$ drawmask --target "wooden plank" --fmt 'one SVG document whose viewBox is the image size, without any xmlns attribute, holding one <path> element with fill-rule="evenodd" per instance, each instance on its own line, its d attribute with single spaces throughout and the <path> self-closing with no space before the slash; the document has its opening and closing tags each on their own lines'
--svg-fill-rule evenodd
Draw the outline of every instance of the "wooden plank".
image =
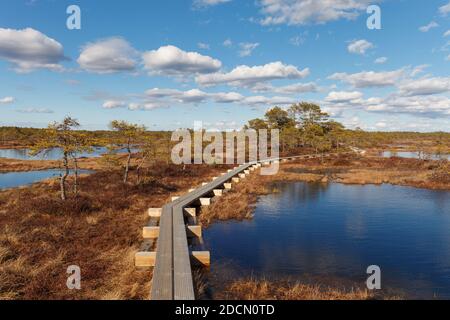
<svg viewBox="0 0 450 320">
<path fill-rule="evenodd" d="M 159 237 L 160 229 L 160 227 L 156 226 L 149 226 L 143 228 L 143 238 L 146 239 L 155 239 Z"/>
<path fill-rule="evenodd" d="M 196 208 L 184 208 L 184 211 L 185 215 L 193 217 L 196 217 Z"/>
<path fill-rule="evenodd" d="M 199 198 L 199 203 L 200 201 L 201 206 L 210 206 L 212 202 L 211 198 Z"/>
<path fill-rule="evenodd" d="M 173 219 L 172 214 L 172 209 L 171 205 L 167 205 L 162 208 L 162 212 L 160 222 L 160 235 L 157 242 L 156 264 L 153 273 L 153 281 L 151 293 L 151 300 L 172 300 L 173 298 L 174 287 L 173 282 L 174 277 L 173 272 L 173 227 L 172 223 Z"/>
<path fill-rule="evenodd" d="M 137 252 L 135 255 L 135 266 L 138 267 L 153 267 L 155 266 L 156 258 L 156 252 Z"/>
<path fill-rule="evenodd" d="M 160 231 L 160 227 L 154 226 L 150 226 L 152 227 L 144 227 L 143 230 L 143 238 L 146 239 L 156 239 L 159 237 Z M 201 238 L 202 236 L 202 230 L 201 226 L 197 225 L 189 225 L 186 230 L 188 239 L 189 238 L 196 237 Z"/>
<path fill-rule="evenodd" d="M 191 254 L 192 263 L 196 265 L 200 265 L 205 267 L 209 267 L 210 265 L 210 252 L 208 251 L 192 251 Z"/>
<path fill-rule="evenodd" d="M 173 296 L 174 300 L 194 300 L 195 298 L 190 258 L 187 240 L 187 236 L 183 213 L 183 208 L 179 206 L 175 206 L 173 210 L 173 255 L 174 267 L 173 271 L 174 281 L 174 294 Z"/>
<path fill-rule="evenodd" d="M 193 237 L 202 238 L 202 227 L 199 225 L 189 225 L 187 228 L 187 236 L 189 237 Z"/>
<path fill-rule="evenodd" d="M 159 218 L 161 216 L 162 210 L 161 208 L 149 208 L 148 211 L 148 215 L 151 217 L 155 218 Z"/>
</svg>

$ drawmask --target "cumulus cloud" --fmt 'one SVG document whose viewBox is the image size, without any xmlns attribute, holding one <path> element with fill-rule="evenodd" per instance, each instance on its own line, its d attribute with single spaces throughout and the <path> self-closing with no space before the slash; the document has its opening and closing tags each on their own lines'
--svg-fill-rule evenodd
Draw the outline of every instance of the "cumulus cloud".
<svg viewBox="0 0 450 320">
<path fill-rule="evenodd" d="M 368 99 L 359 98 L 347 101 L 340 100 L 332 101 L 334 99 L 326 99 L 323 103 L 326 110 L 338 114 L 347 109 L 355 110 L 355 108 L 371 112 L 387 114 L 407 114 L 427 118 L 446 117 L 450 117 L 450 100 L 447 96 L 437 95 L 409 96 L 404 96 L 399 93 L 389 95 L 386 97 L 372 97 Z"/>
<path fill-rule="evenodd" d="M 391 86 L 395 85 L 399 79 L 403 76 L 405 70 L 401 69 L 399 70 L 384 72 L 376 72 L 372 71 L 356 73 L 352 74 L 342 73 L 336 73 L 327 78 L 333 80 L 339 80 L 349 84 L 356 88 L 376 87 L 380 87 Z"/>
<path fill-rule="evenodd" d="M 144 68 L 153 74 L 172 75 L 186 75 L 210 73 L 218 71 L 222 65 L 221 61 L 195 52 L 186 52 L 174 46 L 170 45 L 161 47 L 159 49 L 146 52 L 143 55 Z"/>
<path fill-rule="evenodd" d="M 301 70 L 292 65 L 286 65 L 281 62 L 274 62 L 264 65 L 251 67 L 244 65 L 239 66 L 227 73 L 222 73 L 222 72 L 205 75 L 199 75 L 196 79 L 197 83 L 204 86 L 212 86 L 222 84 L 227 84 L 235 86 L 251 87 L 259 83 L 267 82 L 272 80 L 283 79 L 297 79 L 306 77 L 310 73 L 308 68 Z"/>
<path fill-rule="evenodd" d="M 431 95 L 427 96 L 409 97 L 395 96 L 387 97 L 380 106 L 380 110 L 371 110 L 374 111 L 382 111 L 392 113 L 403 113 L 426 117 L 442 117 L 440 116 L 449 117 L 450 115 L 450 100 L 448 97 L 435 95 Z"/>
<path fill-rule="evenodd" d="M 367 50 L 374 48 L 374 45 L 370 42 L 366 40 L 362 39 L 360 40 L 355 40 L 350 43 L 347 48 L 350 53 L 363 55 L 364 54 L 365 54 Z"/>
<path fill-rule="evenodd" d="M 241 57 L 245 57 L 250 56 L 255 49 L 259 46 L 259 43 L 240 43 L 239 45 L 240 49 L 239 54 Z"/>
<path fill-rule="evenodd" d="M 239 102 L 244 100 L 244 96 L 238 93 L 234 92 L 229 92 L 225 93 L 221 92 L 219 93 L 213 94 L 213 98 L 215 102 L 220 103 L 234 103 Z"/>
<path fill-rule="evenodd" d="M 104 74 L 135 70 L 137 63 L 136 57 L 138 55 L 136 50 L 132 48 L 130 44 L 126 40 L 116 37 L 98 41 L 93 43 L 89 43 L 83 47 L 80 55 L 77 61 L 81 68 L 89 72 Z"/>
<path fill-rule="evenodd" d="M 9 62 L 13 65 L 15 71 L 21 73 L 25 73 L 33 71 L 37 69 L 46 69 L 54 71 L 62 71 L 63 69 L 60 63 L 67 59 L 64 55 L 64 51 L 63 47 L 59 42 L 32 28 L 27 28 L 22 30 L 8 29 L 0 28 L 0 58 Z"/>
<path fill-rule="evenodd" d="M 0 104 L 10 104 L 15 102 L 15 98 L 13 97 L 3 97 L 5 98 L 0 98 Z"/>
<path fill-rule="evenodd" d="M 331 91 L 325 99 L 325 101 L 330 102 L 337 102 L 335 103 L 346 102 L 357 101 L 363 97 L 363 93 L 356 91 L 351 92 L 343 91 Z"/>
<path fill-rule="evenodd" d="M 204 103 L 210 101 L 222 104 L 236 104 L 249 106 L 270 105 L 288 105 L 294 103 L 294 99 L 287 97 L 282 97 L 278 96 L 268 97 L 260 95 L 258 96 L 243 96 L 242 94 L 235 92 L 223 92 L 207 93 L 198 89 L 183 91 L 175 89 L 166 89 L 154 88 L 146 91 L 145 93 L 146 97 L 155 103 L 164 103 L 168 104 L 179 103 L 187 104 L 191 103 L 196 104 Z"/>
<path fill-rule="evenodd" d="M 440 7 L 439 10 L 440 14 L 444 15 L 445 16 L 449 14 L 450 12 L 450 0 L 449 3 Z"/>
<path fill-rule="evenodd" d="M 431 21 L 430 23 L 426 25 L 419 28 L 419 31 L 423 32 L 427 32 L 433 28 L 435 28 L 439 26 L 435 21 Z"/>
<path fill-rule="evenodd" d="M 341 19 L 354 19 L 361 13 L 365 11 L 369 4 L 373 4 L 380 1 L 372 0 L 313 0 L 260 0 L 261 12 L 265 17 L 259 22 L 263 25 L 277 25 L 281 24 L 296 25 L 301 25 L 311 23 L 316 23 L 320 24 Z"/>
<path fill-rule="evenodd" d="M 174 89 L 166 89 L 154 88 L 146 91 L 145 93 L 147 97 L 152 98 L 159 99 L 168 98 L 176 102 L 183 103 L 200 103 L 206 101 L 208 98 L 208 94 L 198 89 L 193 89 L 185 91 Z"/>
<path fill-rule="evenodd" d="M 414 80 L 410 80 L 400 84 L 398 87 L 401 95 L 408 96 L 429 95 L 445 93 L 450 91 L 450 77 L 435 77 L 431 78 L 425 78 Z"/>
<path fill-rule="evenodd" d="M 376 64 L 383 64 L 387 62 L 388 58 L 386 57 L 381 57 L 377 58 L 374 62 Z"/>
</svg>

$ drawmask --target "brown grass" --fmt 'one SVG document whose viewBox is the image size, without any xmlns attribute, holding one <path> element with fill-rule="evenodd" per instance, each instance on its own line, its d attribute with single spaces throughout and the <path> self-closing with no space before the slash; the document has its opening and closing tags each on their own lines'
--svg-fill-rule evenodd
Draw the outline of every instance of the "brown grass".
<svg viewBox="0 0 450 320">
<path fill-rule="evenodd" d="M 145 299 L 149 297 L 152 270 L 137 270 L 134 266 L 134 254 L 142 243 L 141 231 L 148 219 L 146 212 L 147 207 L 161 207 L 175 193 L 181 194 L 193 185 L 197 185 L 223 171 L 224 167 L 198 166 L 187 166 L 184 171 L 182 167 L 170 165 L 158 165 L 144 170 L 144 182 L 140 185 L 134 185 L 135 175 L 131 174 L 131 183 L 125 185 L 121 181 L 121 171 L 101 172 L 79 178 L 81 193 L 76 200 L 72 194 L 67 202 L 58 201 L 58 182 L 52 179 L 29 187 L 4 191 L 0 193 L 0 299 Z M 78 265 L 81 269 L 81 290 L 68 290 L 66 286 L 67 275 L 66 270 L 69 265 Z"/>
<path fill-rule="evenodd" d="M 382 296 L 366 289 L 356 288 L 339 288 L 322 285 L 311 285 L 288 281 L 276 281 L 260 280 L 249 278 L 251 279 L 242 279 L 236 280 L 227 285 L 225 289 L 218 294 L 217 299 L 234 300 L 362 300 L 385 299 L 399 299 L 395 296 Z"/>
</svg>

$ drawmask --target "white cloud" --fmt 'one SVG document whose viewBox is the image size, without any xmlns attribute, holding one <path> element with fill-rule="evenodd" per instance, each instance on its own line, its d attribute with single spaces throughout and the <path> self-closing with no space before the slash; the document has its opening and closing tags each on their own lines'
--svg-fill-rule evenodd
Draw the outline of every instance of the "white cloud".
<svg viewBox="0 0 450 320">
<path fill-rule="evenodd" d="M 210 49 L 210 45 L 205 43 L 200 42 L 199 41 L 198 46 L 200 49 L 208 50 Z"/>
<path fill-rule="evenodd" d="M 200 103 L 206 101 L 208 98 L 208 94 L 198 89 L 194 89 L 186 91 L 182 91 L 174 89 L 167 89 L 153 88 L 145 92 L 146 96 L 150 98 L 161 99 L 168 98 L 176 102 L 183 103 Z"/>
<path fill-rule="evenodd" d="M 363 97 L 363 93 L 356 91 L 351 92 L 343 91 L 331 91 L 325 99 L 325 101 L 330 102 L 340 103 L 345 102 L 349 102 L 360 99 Z"/>
<path fill-rule="evenodd" d="M 428 25 L 423 26 L 419 28 L 419 31 L 423 32 L 427 32 L 433 28 L 435 28 L 439 26 L 435 21 L 431 21 Z"/>
<path fill-rule="evenodd" d="M 378 128 L 385 128 L 387 127 L 387 123 L 382 121 L 378 122 L 374 125 Z"/>
<path fill-rule="evenodd" d="M 450 91 L 450 77 L 445 78 L 441 77 L 436 77 L 432 78 L 424 78 L 416 80 L 410 80 L 400 84 L 399 86 L 400 94 L 404 96 L 430 95 L 444 93 Z"/>
<path fill-rule="evenodd" d="M 283 106 L 290 105 L 296 102 L 294 99 L 286 97 L 280 97 L 276 96 L 272 97 L 260 96 L 251 96 L 245 98 L 242 103 L 245 104 L 249 106 L 266 106 L 268 107 L 277 105 L 279 106 Z"/>
<path fill-rule="evenodd" d="M 192 103 L 197 104 L 211 101 L 222 104 L 234 104 L 250 106 L 267 105 L 267 106 L 274 105 L 287 105 L 295 102 L 293 98 L 275 96 L 271 97 L 261 96 L 243 96 L 242 94 L 235 92 L 225 92 L 207 93 L 198 89 L 194 89 L 186 91 L 183 91 L 175 89 L 166 89 L 154 88 L 146 91 L 145 94 L 148 99 L 157 104 L 171 104 L 178 103 L 187 104 Z"/>
<path fill-rule="evenodd" d="M 431 65 L 424 64 L 422 65 L 421 65 L 414 67 L 410 74 L 411 77 L 415 77 L 416 76 L 419 74 L 423 73 L 425 69 L 429 67 Z"/>
<path fill-rule="evenodd" d="M 449 37 L 450 35 L 450 30 L 448 30 L 442 35 L 445 37 Z"/>
<path fill-rule="evenodd" d="M 367 50 L 374 48 L 374 45 L 370 42 L 366 41 L 368 40 L 360 39 L 362 40 L 355 40 L 350 43 L 347 48 L 350 53 L 363 55 L 364 54 L 365 54 Z"/>
<path fill-rule="evenodd" d="M 231 47 L 233 44 L 232 40 L 231 39 L 227 39 L 223 42 L 223 46 L 227 47 Z"/>
<path fill-rule="evenodd" d="M 25 109 L 21 109 L 17 110 L 17 112 L 22 113 L 28 113 L 45 114 L 49 114 L 54 113 L 54 111 L 50 109 L 46 108 L 29 108 Z"/>
<path fill-rule="evenodd" d="M 143 55 L 144 66 L 146 70 L 153 74 L 170 75 L 184 75 L 201 74 L 215 72 L 221 68 L 222 64 L 219 60 L 214 59 L 208 56 L 205 56 L 195 52 L 186 52 L 174 46 L 169 45 L 161 47 L 157 50 L 145 52 Z"/>
<path fill-rule="evenodd" d="M 219 93 L 213 94 L 213 98 L 215 102 L 220 103 L 234 103 L 239 102 L 244 100 L 244 96 L 238 93 L 234 92 L 230 92 L 224 93 L 223 92 Z"/>
<path fill-rule="evenodd" d="M 15 98 L 13 97 L 3 97 L 5 98 L 0 98 L 0 104 L 10 104 L 15 102 Z"/>
<path fill-rule="evenodd" d="M 440 13 L 445 16 L 450 13 L 450 0 L 449 3 L 440 7 L 439 10 Z"/>
<path fill-rule="evenodd" d="M 379 97 L 372 97 L 368 99 L 359 99 L 343 102 L 330 102 L 326 101 L 323 103 L 326 109 L 326 110 L 334 111 L 334 113 L 342 113 L 343 110 L 349 109 L 354 110 L 356 107 L 369 112 L 374 112 L 386 114 L 407 114 L 427 118 L 446 117 L 450 117 L 450 100 L 448 97 L 435 95 L 415 96 L 404 96 L 397 94 L 393 94 L 383 98 Z"/>
<path fill-rule="evenodd" d="M 394 113 L 403 113 L 412 114 L 417 116 L 430 117 L 442 117 L 440 116 L 450 117 L 450 98 L 443 96 L 430 95 L 428 96 L 402 97 L 400 96 L 388 97 L 383 103 L 385 107 L 384 111 Z"/>
<path fill-rule="evenodd" d="M 200 85 L 207 86 L 223 84 L 228 84 L 236 86 L 252 87 L 258 83 L 281 79 L 296 79 L 303 78 L 309 75 L 309 69 L 300 70 L 296 67 L 292 65 L 286 65 L 278 61 L 279 62 L 274 62 L 264 65 L 251 67 L 244 65 L 239 66 L 227 73 L 216 73 L 205 75 L 200 75 L 195 79 Z"/>
<path fill-rule="evenodd" d="M 240 48 L 239 55 L 242 57 L 246 57 L 251 55 L 254 49 L 255 50 L 259 45 L 259 43 L 241 43 L 239 44 Z"/>
<path fill-rule="evenodd" d="M 383 64 L 387 62 L 388 60 L 388 58 L 386 57 L 381 57 L 377 58 L 374 62 L 376 64 Z"/>
<path fill-rule="evenodd" d="M 327 78 L 334 80 L 339 80 L 346 83 L 350 84 L 354 87 L 358 88 L 373 87 L 378 87 L 391 86 L 395 85 L 404 73 L 404 69 L 392 71 L 386 72 L 375 72 L 373 71 L 356 73 L 352 74 L 342 73 L 336 73 Z"/>
<path fill-rule="evenodd" d="M 63 47 L 59 42 L 32 28 L 27 28 L 22 30 L 8 29 L 0 28 L 0 58 L 9 62 L 13 65 L 15 71 L 21 73 L 31 72 L 37 69 L 45 69 L 62 72 L 63 68 L 59 63 L 67 59 L 64 55 Z"/>
<path fill-rule="evenodd" d="M 162 108 L 166 108 L 169 106 L 167 105 L 162 103 L 156 102 L 147 102 L 143 103 L 132 103 L 128 104 L 128 109 L 132 111 L 140 110 L 143 111 L 149 111 Z"/>
<path fill-rule="evenodd" d="M 80 55 L 77 61 L 81 68 L 89 72 L 104 74 L 135 70 L 137 63 L 136 59 L 137 55 L 137 51 L 133 49 L 127 41 L 121 38 L 108 38 L 110 39 L 101 40 L 93 43 L 89 43 L 83 47 Z"/>
<path fill-rule="evenodd" d="M 193 4 L 195 8 L 202 8 L 209 7 L 225 3 L 232 1 L 230 0 L 194 0 Z"/>
<path fill-rule="evenodd" d="M 379 1 L 374 0 L 298 0 L 294 1 L 290 0 L 260 0 L 261 12 L 265 17 L 259 22 L 263 25 L 276 25 L 280 24 L 297 25 L 301 25 L 311 23 L 324 23 L 341 19 L 346 19 L 348 20 L 356 18 L 359 14 L 365 11 L 369 4 L 373 4 Z"/>
<path fill-rule="evenodd" d="M 273 92 L 279 94 L 284 94 L 288 95 L 304 93 L 309 92 L 318 92 L 318 87 L 313 81 L 308 83 L 296 83 L 289 85 L 284 86 L 276 87 L 272 85 L 263 83 L 253 86 L 251 90 L 258 92 Z"/>
<path fill-rule="evenodd" d="M 450 61 L 450 54 L 446 57 L 446 61 Z"/>
<path fill-rule="evenodd" d="M 117 100 L 108 100 L 103 103 L 102 107 L 106 109 L 110 109 L 123 108 L 127 106 L 127 103 L 123 101 Z"/>
</svg>

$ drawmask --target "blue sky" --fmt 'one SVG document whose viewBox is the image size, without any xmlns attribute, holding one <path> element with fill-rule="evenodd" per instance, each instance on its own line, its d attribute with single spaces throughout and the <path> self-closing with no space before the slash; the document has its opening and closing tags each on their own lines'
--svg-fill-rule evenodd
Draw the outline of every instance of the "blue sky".
<svg viewBox="0 0 450 320">
<path fill-rule="evenodd" d="M 387 0 L 383 1 L 315 0 L 183 0 L 76 1 L 36 0 L 1 0 L 0 8 L 0 125 L 12 125 L 42 127 L 67 115 L 75 116 L 86 129 L 104 129 L 112 119 L 122 119 L 146 125 L 150 129 L 171 129 L 193 126 L 194 121 L 203 121 L 206 128 L 225 129 L 239 128 L 250 119 L 262 116 L 267 109 L 275 105 L 286 107 L 296 101 L 311 101 L 317 103 L 349 128 L 361 127 L 368 130 L 450 131 L 450 0 Z M 78 5 L 81 10 L 81 30 L 69 30 L 66 26 L 68 5 Z M 381 30 L 368 30 L 366 7 L 377 4 L 381 10 Z"/>
</svg>

